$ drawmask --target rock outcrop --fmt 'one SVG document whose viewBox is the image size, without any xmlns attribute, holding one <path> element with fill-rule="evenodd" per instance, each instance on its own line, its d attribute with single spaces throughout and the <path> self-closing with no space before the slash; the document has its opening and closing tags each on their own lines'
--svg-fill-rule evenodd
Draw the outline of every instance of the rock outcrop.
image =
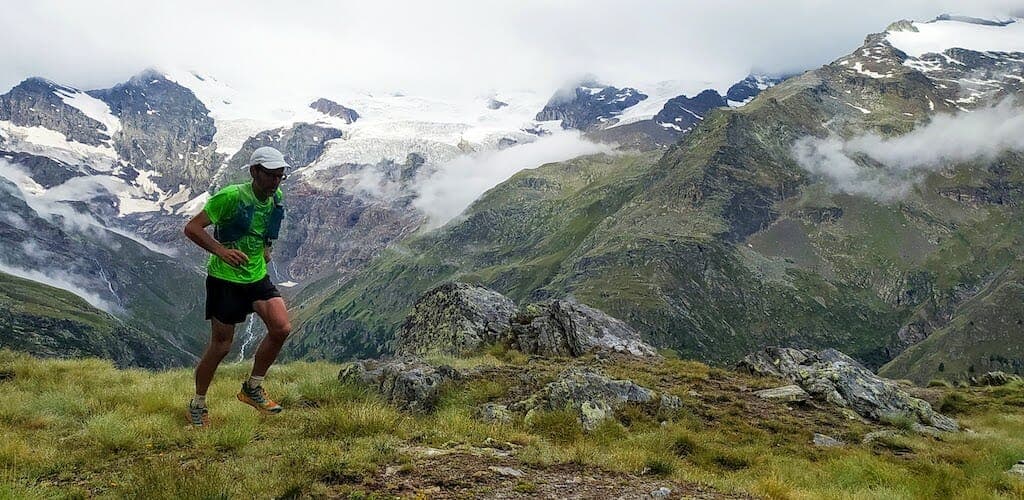
<svg viewBox="0 0 1024 500">
<path fill-rule="evenodd" d="M 468 354 L 489 343 L 503 342 L 529 355 L 577 357 L 594 352 L 615 352 L 644 357 L 658 356 L 654 348 L 640 340 L 639 334 L 623 322 L 598 310 L 571 300 L 552 300 L 530 304 L 518 310 L 512 300 L 490 289 L 464 283 L 450 282 L 430 290 L 418 300 L 394 338 L 393 349 L 397 355 L 423 355 L 432 353 L 458 355 Z"/>
<path fill-rule="evenodd" d="M 994 371 L 992 372 L 988 372 L 976 378 L 972 377 L 970 380 L 971 385 L 978 386 L 1000 386 L 1008 384 L 1012 382 L 1021 380 L 1021 377 L 1016 375 L 1010 374 L 1000 371 Z"/>
<path fill-rule="evenodd" d="M 347 124 L 353 123 L 360 118 L 360 115 L 354 110 L 330 100 L 324 98 L 320 98 L 310 104 L 310 108 L 327 115 L 340 118 Z"/>
<path fill-rule="evenodd" d="M 729 101 L 740 103 L 744 103 L 756 97 L 760 92 L 783 81 L 787 77 L 772 77 L 749 75 L 744 79 L 733 85 L 727 90 L 726 97 Z"/>
<path fill-rule="evenodd" d="M 34 77 L 25 80 L 0 97 L 0 121 L 9 121 L 15 125 L 25 127 L 43 127 L 63 134 L 67 140 L 93 146 L 98 146 L 110 140 L 114 132 L 79 109 L 67 103 L 65 99 L 84 94 L 79 90 L 63 86 L 42 78 Z"/>
<path fill-rule="evenodd" d="M 261 147 L 268 146 L 280 150 L 293 170 L 305 167 L 317 159 L 326 149 L 328 141 L 343 137 L 343 132 L 337 129 L 306 123 L 296 123 L 291 126 L 262 131 L 247 139 L 240 148 L 228 161 L 228 168 L 215 180 L 218 186 L 250 181 L 250 175 L 246 166 L 254 150 Z M 294 201 L 303 202 L 303 200 L 289 200 L 289 206 Z"/>
<path fill-rule="evenodd" d="M 639 334 L 623 322 L 598 310 L 571 300 L 552 300 L 526 306 L 512 318 L 511 335 L 511 344 L 522 352 L 546 356 L 564 356 L 577 357 L 586 353 L 600 350 L 620 352 L 640 356 L 658 356 L 654 348 L 640 340 Z"/>
<path fill-rule="evenodd" d="M 115 148 L 119 158 L 137 170 L 156 171 L 151 180 L 166 192 L 171 192 L 185 185 L 195 194 L 208 190 L 213 174 L 224 158 L 218 154 L 213 141 L 216 128 L 207 108 L 191 91 L 154 70 L 147 70 L 110 89 L 89 91 L 89 95 L 106 102 L 113 114 L 120 119 L 122 128 L 115 138 Z"/>
<path fill-rule="evenodd" d="M 433 410 L 443 383 L 461 378 L 461 374 L 456 370 L 446 365 L 436 367 L 413 358 L 385 360 L 360 360 L 346 367 L 339 372 L 338 378 L 342 383 L 353 382 L 364 384 L 374 389 L 388 401 L 403 409 L 415 412 L 424 412 Z"/>
<path fill-rule="evenodd" d="M 654 117 L 655 122 L 661 124 L 669 124 L 681 131 L 688 130 L 702 121 L 704 116 L 717 107 L 727 106 L 727 102 L 717 91 L 709 89 L 701 92 L 692 98 L 682 95 L 673 98 L 667 101 L 663 107 Z"/>
<path fill-rule="evenodd" d="M 769 401 L 786 402 L 799 402 L 806 401 L 811 396 L 798 385 L 790 385 L 786 386 L 762 390 L 755 392 L 756 396 Z"/>
<path fill-rule="evenodd" d="M 473 351 L 484 344 L 499 341 L 508 333 L 510 320 L 515 310 L 515 304 L 508 298 L 487 288 L 461 283 L 450 282 L 437 287 L 429 291 L 420 298 L 396 335 L 394 342 L 394 350 L 398 355 L 438 353 L 458 355 Z"/>
<path fill-rule="evenodd" d="M 851 358 L 833 348 L 817 352 L 804 349 L 770 347 L 748 355 L 739 363 L 739 367 L 757 375 L 780 377 L 799 385 L 815 399 L 851 409 L 863 417 L 878 421 L 895 416 L 910 417 L 922 425 L 929 426 L 945 431 L 957 431 L 959 426 L 955 420 L 934 411 L 927 402 L 909 395 L 893 381 L 878 377 Z"/>
<path fill-rule="evenodd" d="M 576 413 L 585 430 L 593 430 L 605 419 L 613 418 L 617 412 L 630 404 L 639 405 L 650 413 L 665 417 L 671 417 L 681 409 L 682 403 L 678 397 L 657 392 L 640 386 L 629 380 L 619 380 L 611 379 L 590 368 L 572 367 L 562 372 L 557 378 L 531 397 L 509 407 L 515 411 L 527 411 L 526 420 L 530 420 L 532 412 L 536 410 L 561 410 L 568 409 Z"/>
<path fill-rule="evenodd" d="M 613 123 L 614 117 L 627 108 L 645 100 L 648 96 L 633 88 L 618 88 L 590 82 L 576 87 L 571 90 L 561 90 L 553 96 L 541 111 L 534 118 L 539 121 L 560 120 L 562 129 L 594 130 Z"/>
</svg>

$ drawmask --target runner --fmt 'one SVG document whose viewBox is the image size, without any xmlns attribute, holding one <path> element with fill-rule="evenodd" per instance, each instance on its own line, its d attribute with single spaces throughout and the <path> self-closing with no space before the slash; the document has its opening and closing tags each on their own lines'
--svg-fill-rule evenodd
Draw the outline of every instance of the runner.
<svg viewBox="0 0 1024 500">
<path fill-rule="evenodd" d="M 236 324 L 245 321 L 249 313 L 255 312 L 266 325 L 268 333 L 257 349 L 250 377 L 241 386 L 236 398 L 266 414 L 278 414 L 283 408 L 269 398 L 262 385 L 266 373 L 275 360 L 291 329 L 285 302 L 267 274 L 272 242 L 277 238 L 284 216 L 283 195 L 279 187 L 290 167 L 285 161 L 281 152 L 271 147 L 260 147 L 254 151 L 247 166 L 253 181 L 225 187 L 210 198 L 203 210 L 186 224 L 184 232 L 188 238 L 211 254 L 208 263 L 206 316 L 211 322 L 211 340 L 195 371 L 195 394 L 188 406 L 188 418 L 191 426 L 203 428 L 210 426 L 205 396 L 218 366 L 231 349 Z M 214 226 L 213 236 L 205 230 L 210 225 Z"/>
</svg>

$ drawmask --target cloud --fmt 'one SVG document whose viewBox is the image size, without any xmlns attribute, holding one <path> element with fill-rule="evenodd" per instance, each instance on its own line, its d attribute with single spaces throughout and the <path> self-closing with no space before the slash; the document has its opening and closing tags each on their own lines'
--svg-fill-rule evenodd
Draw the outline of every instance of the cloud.
<svg viewBox="0 0 1024 500">
<path fill-rule="evenodd" d="M 753 66 L 775 73 L 800 70 L 826 63 L 860 45 L 866 33 L 882 31 L 890 22 L 904 18 L 926 20 L 942 13 L 995 16 L 1021 10 L 1019 0 L 981 0 L 969 3 L 969 12 L 961 0 L 925 0 L 838 2 L 724 0 L 720 2 L 640 0 L 626 4 L 610 0 L 512 0 L 481 2 L 461 0 L 354 2 L 309 1 L 288 3 L 266 0 L 209 2 L 197 0 L 130 2 L 107 0 L 86 2 L 1 0 L 5 28 L 0 33 L 0 89 L 8 88 L 29 75 L 43 76 L 81 88 L 108 87 L 149 66 L 182 67 L 206 73 L 237 86 L 259 86 L 274 96 L 295 89 L 311 92 L 338 86 L 428 94 L 453 91 L 486 92 L 489 88 L 553 90 L 576 75 L 592 73 L 608 84 L 621 86 L 662 80 L 701 79 L 711 82 L 735 81 Z"/>
<path fill-rule="evenodd" d="M 837 189 L 849 193 L 869 196 L 879 200 L 888 201 L 902 197 L 928 173 L 969 161 L 990 161 L 1004 151 L 1024 151 L 1024 114 L 1015 99 L 1008 98 L 993 106 L 955 114 L 941 114 L 934 116 L 929 123 L 901 136 L 888 138 L 873 134 L 862 135 L 846 140 L 834 137 L 824 138 L 805 137 L 794 144 L 792 151 L 797 162 L 810 172 L 821 176 Z"/>
<path fill-rule="evenodd" d="M 68 273 L 60 269 L 49 269 L 45 272 L 17 267 L 0 261 L 0 272 L 41 283 L 68 291 L 82 298 L 92 306 L 112 314 L 122 312 L 118 306 L 103 299 L 97 294 L 89 291 L 90 281 L 84 277 Z"/>
<path fill-rule="evenodd" d="M 611 146 L 594 143 L 583 139 L 578 131 L 559 131 L 549 136 L 543 137 L 531 143 L 517 145 L 506 149 L 462 156 L 441 165 L 417 183 L 418 196 L 413 205 L 428 215 L 428 227 L 439 227 L 458 215 L 486 191 L 504 181 L 520 170 L 537 167 L 546 163 L 564 161 L 578 156 L 611 151 Z"/>
</svg>

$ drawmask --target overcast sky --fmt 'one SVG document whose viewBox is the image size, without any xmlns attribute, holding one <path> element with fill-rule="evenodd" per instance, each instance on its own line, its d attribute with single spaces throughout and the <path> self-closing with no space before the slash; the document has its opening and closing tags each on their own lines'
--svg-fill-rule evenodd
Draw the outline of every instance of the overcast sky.
<svg viewBox="0 0 1024 500">
<path fill-rule="evenodd" d="M 1024 13 L 1024 0 L 931 0 L 793 1 L 646 1 L 568 0 L 353 2 L 317 1 L 184 1 L 160 2 L 95 0 L 88 2 L 0 0 L 5 26 L 0 32 L 0 92 L 33 74 L 83 89 L 109 87 L 148 67 L 179 67 L 208 73 L 239 88 L 313 90 L 345 87 L 370 90 L 433 93 L 456 89 L 475 92 L 508 89 L 549 89 L 587 72 L 610 84 L 624 85 L 673 79 L 730 80 L 754 67 L 773 73 L 800 70 L 830 62 L 860 45 L 866 33 L 882 31 L 890 22 L 900 19 L 927 20 L 944 13 L 1006 18 Z"/>
</svg>

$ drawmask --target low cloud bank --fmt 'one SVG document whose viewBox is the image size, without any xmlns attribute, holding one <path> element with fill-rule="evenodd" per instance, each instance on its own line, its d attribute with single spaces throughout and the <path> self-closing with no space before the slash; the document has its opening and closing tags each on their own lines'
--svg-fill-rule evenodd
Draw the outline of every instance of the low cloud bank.
<svg viewBox="0 0 1024 500">
<path fill-rule="evenodd" d="M 968 112 L 937 115 L 927 124 L 899 137 L 885 138 L 875 134 L 866 134 L 847 140 L 831 137 L 825 139 L 809 137 L 798 140 L 792 148 L 793 157 L 805 169 L 822 177 L 838 190 L 852 194 L 864 195 L 883 201 L 891 201 L 902 197 L 929 172 L 937 171 L 959 163 L 976 160 L 991 160 L 1004 151 L 1024 151 L 1024 114 L 1015 99 L 1008 98 L 993 106 Z"/>
<path fill-rule="evenodd" d="M 459 157 L 442 165 L 432 174 L 417 184 L 418 196 L 413 205 L 428 215 L 428 228 L 440 227 L 457 216 L 488 190 L 506 180 L 520 170 L 537 167 L 546 163 L 563 161 L 585 155 L 611 151 L 611 146 L 586 141 L 578 131 L 559 131 L 550 136 L 543 137 L 534 142 L 500 150 Z"/>
<path fill-rule="evenodd" d="M 96 308 L 112 314 L 123 312 L 117 305 L 105 300 L 88 289 L 90 285 L 89 280 L 83 277 L 65 272 L 59 269 L 50 269 L 43 271 L 31 269 L 26 269 L 0 262 L 0 272 L 41 283 L 68 291 L 80 297 Z"/>
</svg>

